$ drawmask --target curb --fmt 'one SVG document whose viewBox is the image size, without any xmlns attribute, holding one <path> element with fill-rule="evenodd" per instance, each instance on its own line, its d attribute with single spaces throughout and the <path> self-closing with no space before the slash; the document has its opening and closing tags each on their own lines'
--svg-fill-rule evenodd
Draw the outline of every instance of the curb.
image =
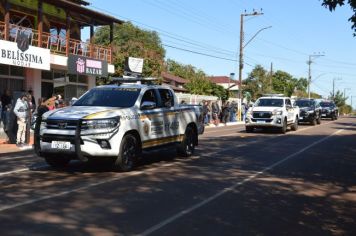
<svg viewBox="0 0 356 236">
<path fill-rule="evenodd" d="M 240 122 L 230 122 L 226 123 L 226 125 L 222 123 L 218 124 L 218 126 L 216 126 L 212 124 L 205 126 L 205 129 L 208 129 L 222 127 L 230 126 L 239 125 L 243 125 L 246 123 L 242 121 Z"/>
</svg>

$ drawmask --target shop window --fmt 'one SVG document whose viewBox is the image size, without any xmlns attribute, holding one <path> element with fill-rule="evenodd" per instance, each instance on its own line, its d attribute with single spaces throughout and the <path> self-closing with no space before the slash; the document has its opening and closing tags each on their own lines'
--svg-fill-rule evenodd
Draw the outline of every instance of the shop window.
<svg viewBox="0 0 356 236">
<path fill-rule="evenodd" d="M 69 82 L 77 83 L 77 75 L 70 74 L 68 75 L 69 79 Z"/>
<path fill-rule="evenodd" d="M 83 75 L 78 75 L 78 83 L 88 84 L 87 83 L 87 76 Z"/>
<path fill-rule="evenodd" d="M 8 65 L 0 64 L 0 75 L 9 75 L 9 66 Z"/>
<path fill-rule="evenodd" d="M 42 79 L 49 80 L 53 80 L 53 72 L 52 70 L 48 71 L 43 70 L 42 69 L 41 74 Z"/>
<path fill-rule="evenodd" d="M 24 68 L 22 67 L 10 66 L 10 74 L 11 76 L 15 76 L 24 77 Z"/>
</svg>

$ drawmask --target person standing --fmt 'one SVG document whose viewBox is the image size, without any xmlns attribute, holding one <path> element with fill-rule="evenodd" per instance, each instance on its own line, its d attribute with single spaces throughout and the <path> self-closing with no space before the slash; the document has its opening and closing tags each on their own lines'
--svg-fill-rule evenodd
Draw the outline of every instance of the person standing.
<svg viewBox="0 0 356 236">
<path fill-rule="evenodd" d="M 226 103 L 225 101 L 222 109 L 222 121 L 226 126 L 226 123 L 230 121 L 230 104 L 227 100 Z"/>
<path fill-rule="evenodd" d="M 26 132 L 26 128 L 28 120 L 28 112 L 29 108 L 27 100 L 28 99 L 28 95 L 26 94 L 22 94 L 20 98 L 16 101 L 16 104 L 14 108 L 14 112 L 17 118 L 17 122 L 18 126 L 17 134 L 16 145 L 20 147 L 24 145 L 25 143 Z"/>
<path fill-rule="evenodd" d="M 7 121 L 6 120 L 5 118 L 5 114 L 7 111 L 9 106 L 11 105 L 12 99 L 11 95 L 9 90 L 4 90 L 4 92 L 1 97 L 1 102 L 2 106 L 1 111 L 1 118 L 4 127 L 8 125 L 4 123 Z"/>
<path fill-rule="evenodd" d="M 220 112 L 220 108 L 218 102 L 219 101 L 214 101 L 212 104 L 212 117 L 214 125 L 216 125 L 216 127 L 219 123 Z"/>
</svg>

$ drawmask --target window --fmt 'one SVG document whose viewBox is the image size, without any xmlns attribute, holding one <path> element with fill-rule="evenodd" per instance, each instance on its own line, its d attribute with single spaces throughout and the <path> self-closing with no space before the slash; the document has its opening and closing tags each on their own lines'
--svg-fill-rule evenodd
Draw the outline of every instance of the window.
<svg viewBox="0 0 356 236">
<path fill-rule="evenodd" d="M 286 106 L 292 106 L 290 99 L 286 99 L 285 102 Z"/>
<path fill-rule="evenodd" d="M 157 104 L 157 99 L 155 93 L 156 92 L 152 89 L 148 90 L 147 90 L 144 94 L 141 101 L 141 106 L 143 103 L 144 102 L 153 102 Z"/>
<path fill-rule="evenodd" d="M 174 106 L 174 97 L 172 92 L 168 89 L 159 89 L 160 96 L 162 101 L 161 107 L 164 107 L 169 108 Z"/>
<path fill-rule="evenodd" d="M 132 107 L 135 103 L 140 93 L 140 89 L 129 88 L 97 88 L 91 90 L 80 98 L 73 106 L 90 106 L 113 107 L 118 107 L 125 108 Z"/>
</svg>

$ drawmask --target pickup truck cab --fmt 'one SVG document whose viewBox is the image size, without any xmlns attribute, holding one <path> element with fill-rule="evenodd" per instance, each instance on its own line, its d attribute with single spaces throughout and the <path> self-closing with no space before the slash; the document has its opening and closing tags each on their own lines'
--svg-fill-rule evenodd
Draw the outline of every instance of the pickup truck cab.
<svg viewBox="0 0 356 236">
<path fill-rule="evenodd" d="M 71 106 L 44 113 L 36 122 L 35 135 L 35 150 L 37 154 L 45 159 L 50 166 L 57 167 L 63 167 L 68 164 L 71 159 L 78 159 L 85 162 L 89 159 L 104 157 L 111 157 L 114 162 L 114 166 L 123 171 L 128 171 L 133 168 L 143 149 L 153 148 L 167 144 L 176 144 L 178 155 L 189 156 L 193 154 L 195 147 L 198 143 L 198 134 L 202 134 L 204 130 L 201 108 L 197 106 L 180 106 L 172 89 L 168 87 L 157 85 L 147 85 L 128 83 L 100 86 L 88 91 Z"/>
<path fill-rule="evenodd" d="M 246 132 L 253 132 L 255 128 L 275 128 L 279 129 L 282 133 L 286 133 L 287 127 L 290 126 L 292 130 L 298 130 L 299 108 L 292 105 L 291 98 L 287 97 L 271 96 L 265 96 L 258 99 L 255 103 L 248 111 L 246 116 L 245 123 Z"/>
</svg>

